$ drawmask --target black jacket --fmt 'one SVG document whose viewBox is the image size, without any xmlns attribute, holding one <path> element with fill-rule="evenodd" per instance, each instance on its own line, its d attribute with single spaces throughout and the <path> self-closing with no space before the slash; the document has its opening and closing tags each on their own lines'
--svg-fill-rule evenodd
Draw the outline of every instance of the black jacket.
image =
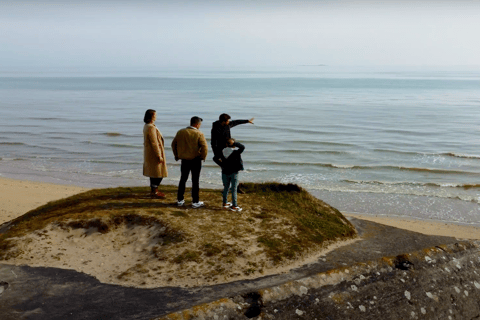
<svg viewBox="0 0 480 320">
<path fill-rule="evenodd" d="M 237 149 L 236 149 L 230 154 L 228 158 L 225 158 L 222 152 L 221 160 L 222 158 L 222 173 L 227 175 L 238 172 L 239 171 L 244 169 L 243 165 L 243 161 L 241 157 L 241 153 L 244 151 L 245 147 L 241 143 L 235 142 L 234 145 Z"/>
<path fill-rule="evenodd" d="M 231 138 L 230 128 L 242 124 L 248 123 L 250 120 L 235 120 L 231 121 L 227 126 L 222 126 L 220 121 L 218 120 L 213 122 L 211 132 L 211 143 L 212 149 L 215 155 L 219 154 L 225 148 L 227 140 Z"/>
</svg>

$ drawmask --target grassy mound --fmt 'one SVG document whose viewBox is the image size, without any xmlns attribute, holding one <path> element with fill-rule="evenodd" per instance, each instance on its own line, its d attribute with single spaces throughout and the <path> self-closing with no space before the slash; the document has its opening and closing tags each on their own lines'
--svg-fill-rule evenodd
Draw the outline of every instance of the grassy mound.
<svg viewBox="0 0 480 320">
<path fill-rule="evenodd" d="M 221 208 L 221 195 L 219 190 L 201 190 L 200 199 L 206 203 L 206 208 L 192 209 L 188 200 L 185 207 L 176 207 L 176 186 L 162 186 L 161 190 L 167 195 L 167 199 L 151 199 L 148 187 L 96 189 L 44 205 L 0 227 L 0 260 L 13 261 L 32 255 L 28 242 L 48 243 L 48 234 L 54 229 L 69 238 L 75 235 L 87 240 L 95 234 L 97 239 L 123 230 L 123 246 L 139 241 L 140 230 L 148 230 L 148 239 L 139 251 L 143 255 L 130 265 L 125 260 L 123 268 L 117 266 L 116 282 L 130 285 L 135 274 L 142 273 L 145 279 L 149 277 L 161 284 L 178 285 L 181 279 L 199 284 L 231 281 L 237 279 L 262 275 L 279 266 L 283 266 L 316 253 L 328 244 L 355 237 L 356 231 L 350 222 L 336 209 L 315 198 L 298 186 L 273 183 L 255 184 L 249 183 L 240 185 L 245 194 L 239 194 L 239 204 L 244 208 L 240 214 Z M 58 253 L 54 258 L 59 261 L 66 258 Z M 132 236 L 136 235 L 135 241 L 128 241 Z"/>
</svg>

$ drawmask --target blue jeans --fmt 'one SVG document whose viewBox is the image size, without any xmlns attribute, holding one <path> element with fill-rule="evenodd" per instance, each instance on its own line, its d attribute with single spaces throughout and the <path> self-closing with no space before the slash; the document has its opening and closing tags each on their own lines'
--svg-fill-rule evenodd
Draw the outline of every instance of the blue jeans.
<svg viewBox="0 0 480 320">
<path fill-rule="evenodd" d="M 236 207 L 237 205 L 237 189 L 239 181 L 239 173 L 237 172 L 229 175 L 222 173 L 222 179 L 224 187 L 223 194 L 222 192 L 223 198 L 223 203 L 227 203 L 227 198 L 229 190 L 229 188 L 232 194 L 232 206 Z"/>
</svg>

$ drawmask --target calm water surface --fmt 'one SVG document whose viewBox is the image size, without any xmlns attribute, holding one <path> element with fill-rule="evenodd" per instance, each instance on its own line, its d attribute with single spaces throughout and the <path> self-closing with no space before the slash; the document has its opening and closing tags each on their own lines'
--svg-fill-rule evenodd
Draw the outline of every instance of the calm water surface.
<svg viewBox="0 0 480 320">
<path fill-rule="evenodd" d="M 463 223 L 480 224 L 480 73 L 397 72 L 391 73 L 300 72 L 291 70 L 283 72 L 191 72 L 161 73 L 155 76 L 83 76 L 64 74 L 49 76 L 28 75 L 0 77 L 0 174 L 5 177 L 71 184 L 92 187 L 110 187 L 122 185 L 148 185 L 147 179 L 142 177 L 143 145 L 143 115 L 147 108 L 157 109 L 157 125 L 165 136 L 170 174 L 165 183 L 177 184 L 179 176 L 179 167 L 171 152 L 170 144 L 177 130 L 187 125 L 191 116 L 197 115 L 205 119 L 201 129 L 209 141 L 211 124 L 224 111 L 236 119 L 256 118 L 255 125 L 242 125 L 232 129 L 232 136 L 247 146 L 243 156 L 246 169 L 241 176 L 242 181 L 277 181 L 285 183 L 297 183 L 339 209 L 350 212 L 404 216 Z M 210 154 L 202 172 L 202 187 L 215 187 L 221 184 L 220 172 L 211 159 Z"/>
</svg>

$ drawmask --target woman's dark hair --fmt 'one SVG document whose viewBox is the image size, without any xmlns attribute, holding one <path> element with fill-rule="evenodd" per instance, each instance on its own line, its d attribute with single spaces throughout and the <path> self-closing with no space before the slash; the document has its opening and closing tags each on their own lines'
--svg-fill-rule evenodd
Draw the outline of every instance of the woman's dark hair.
<svg viewBox="0 0 480 320">
<path fill-rule="evenodd" d="M 148 109 L 145 113 L 144 120 L 144 122 L 148 124 L 148 123 L 152 122 L 153 117 L 156 112 L 156 111 L 152 109 Z"/>
</svg>

